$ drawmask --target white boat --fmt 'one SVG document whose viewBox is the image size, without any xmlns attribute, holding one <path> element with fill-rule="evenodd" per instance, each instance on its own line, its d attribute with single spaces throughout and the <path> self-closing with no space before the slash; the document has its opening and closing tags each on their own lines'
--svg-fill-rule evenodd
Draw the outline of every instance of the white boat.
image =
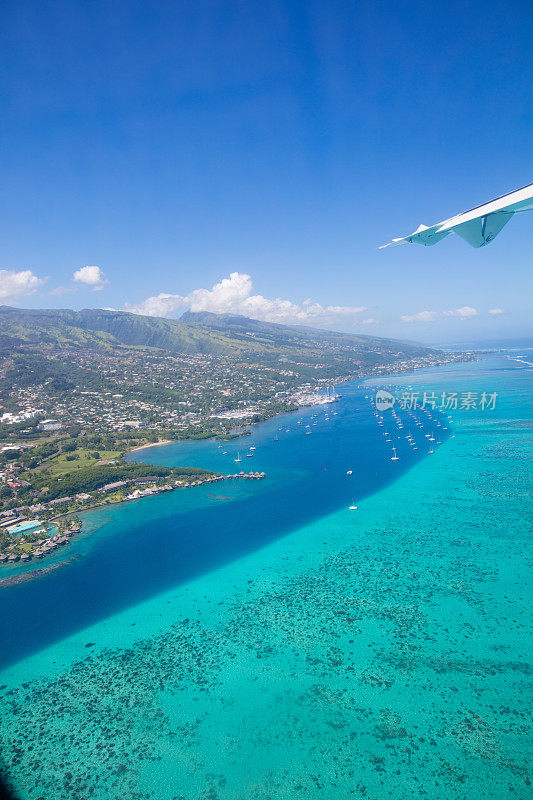
<svg viewBox="0 0 533 800">
<path fill-rule="evenodd" d="M 346 473 L 347 475 L 351 475 L 352 474 L 352 470 L 348 470 Z"/>
<path fill-rule="evenodd" d="M 349 508 L 349 510 L 357 510 L 357 506 L 355 505 L 350 505 Z"/>
<path fill-rule="evenodd" d="M 391 458 L 391 460 L 395 461 L 400 459 L 399 458 L 396 454 L 396 451 L 394 447 L 393 448 L 393 455 Z"/>
<path fill-rule="evenodd" d="M 233 460 L 237 463 L 238 463 L 242 461 L 242 457 L 241 459 L 240 454 L 238 451 L 238 455 L 236 459 Z"/>
</svg>

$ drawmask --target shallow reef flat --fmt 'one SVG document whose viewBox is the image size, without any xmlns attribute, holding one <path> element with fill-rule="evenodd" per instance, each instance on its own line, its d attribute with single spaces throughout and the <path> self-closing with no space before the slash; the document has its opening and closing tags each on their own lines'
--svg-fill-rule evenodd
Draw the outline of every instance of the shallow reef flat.
<svg viewBox="0 0 533 800">
<path fill-rule="evenodd" d="M 465 415 L 457 423 L 456 437 L 385 490 L 361 502 L 357 512 L 339 511 L 299 530 L 255 554 L 162 595 L 77 635 L 76 659 L 61 658 L 62 642 L 1 676 L 3 758 L 15 789 L 23 800 L 279 800 L 286 798 L 398 800 L 426 797 L 435 800 L 528 800 L 532 793 L 531 658 L 531 544 L 525 512 L 529 490 L 527 421 L 515 416 L 484 421 Z"/>
</svg>

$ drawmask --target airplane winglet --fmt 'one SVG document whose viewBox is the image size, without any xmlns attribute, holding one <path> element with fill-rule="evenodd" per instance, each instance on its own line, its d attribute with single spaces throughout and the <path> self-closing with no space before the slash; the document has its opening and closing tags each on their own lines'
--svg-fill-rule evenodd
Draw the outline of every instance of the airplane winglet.
<svg viewBox="0 0 533 800">
<path fill-rule="evenodd" d="M 533 209 L 533 183 L 522 188 L 501 196 L 491 201 L 429 227 L 422 225 L 411 235 L 401 238 L 394 239 L 389 243 L 378 248 L 379 249 L 406 243 L 414 243 L 430 246 L 436 244 L 451 233 L 456 233 L 470 245 L 477 248 L 492 242 L 512 217 L 516 213 Z"/>
</svg>

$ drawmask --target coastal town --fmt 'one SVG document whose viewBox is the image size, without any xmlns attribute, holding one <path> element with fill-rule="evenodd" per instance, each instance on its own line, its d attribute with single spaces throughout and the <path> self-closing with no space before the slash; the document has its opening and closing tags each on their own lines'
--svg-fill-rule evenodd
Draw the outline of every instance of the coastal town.
<svg viewBox="0 0 533 800">
<path fill-rule="evenodd" d="M 68 521 L 72 515 L 97 506 L 128 501 L 226 479 L 265 477 L 259 473 L 221 475 L 194 468 L 166 468 L 128 462 L 125 456 L 133 450 L 171 441 L 213 438 L 224 441 L 248 435 L 256 423 L 303 406 L 333 402 L 338 398 L 333 388 L 347 380 L 423 368 L 466 358 L 464 354 L 437 353 L 370 366 L 354 362 L 332 375 L 332 362 L 283 358 L 276 364 L 210 355 L 174 355 L 131 348 L 102 351 L 90 349 L 22 348 L 1 358 L 0 369 L 0 565 L 40 558 L 66 545 L 72 535 L 80 530 L 78 521 L 72 526 Z"/>
</svg>

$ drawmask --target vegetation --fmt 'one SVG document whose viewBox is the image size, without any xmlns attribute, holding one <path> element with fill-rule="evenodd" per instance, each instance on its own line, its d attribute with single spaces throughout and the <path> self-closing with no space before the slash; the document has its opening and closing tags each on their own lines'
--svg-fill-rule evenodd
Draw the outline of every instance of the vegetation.
<svg viewBox="0 0 533 800">
<path fill-rule="evenodd" d="M 130 480 L 146 476 L 154 476 L 161 478 L 172 475 L 175 479 L 205 476 L 211 474 L 205 470 L 193 468 L 181 467 L 173 468 L 139 464 L 123 464 L 114 466 L 103 466 L 85 467 L 59 477 L 34 479 L 34 487 L 40 492 L 42 500 L 49 501 L 60 497 L 95 491 L 103 486 L 117 481 Z"/>
<path fill-rule="evenodd" d="M 49 518 L 58 514 L 57 499 L 70 498 L 61 509 L 70 513 L 100 503 L 116 501 L 131 493 L 132 479 L 153 475 L 156 483 L 178 478 L 186 484 L 210 473 L 196 469 L 157 467 L 125 462 L 125 454 L 134 447 L 166 440 L 217 438 L 222 441 L 249 434 L 249 426 L 313 400 L 330 384 L 355 376 L 379 375 L 464 358 L 460 354 L 454 357 L 414 344 L 307 328 L 273 324 L 231 315 L 186 314 L 179 320 L 166 320 L 113 311 L 26 310 L 0 307 L 0 398 L 3 420 L 0 425 L 0 509 L 6 519 Z M 103 486 L 124 481 L 129 486 L 102 492 Z"/>
<path fill-rule="evenodd" d="M 27 343 L 51 345 L 61 348 L 75 347 L 108 349 L 119 346 L 155 348 L 173 353 L 259 356 L 272 360 L 283 356 L 303 354 L 312 359 L 332 361 L 332 353 L 357 354 L 370 364 L 384 360 L 399 352 L 406 356 L 429 354 L 431 349 L 417 344 L 303 327 L 274 324 L 237 316 L 186 312 L 180 320 L 146 317 L 126 312 L 86 309 L 79 312 L 67 310 L 35 310 L 19 309 L 3 306 L 0 310 L 0 334 L 5 345 Z M 64 383 L 58 384 L 58 390 L 68 390 L 69 376 L 64 374 Z M 43 365 L 36 359 L 33 370 L 42 369 Z"/>
</svg>

